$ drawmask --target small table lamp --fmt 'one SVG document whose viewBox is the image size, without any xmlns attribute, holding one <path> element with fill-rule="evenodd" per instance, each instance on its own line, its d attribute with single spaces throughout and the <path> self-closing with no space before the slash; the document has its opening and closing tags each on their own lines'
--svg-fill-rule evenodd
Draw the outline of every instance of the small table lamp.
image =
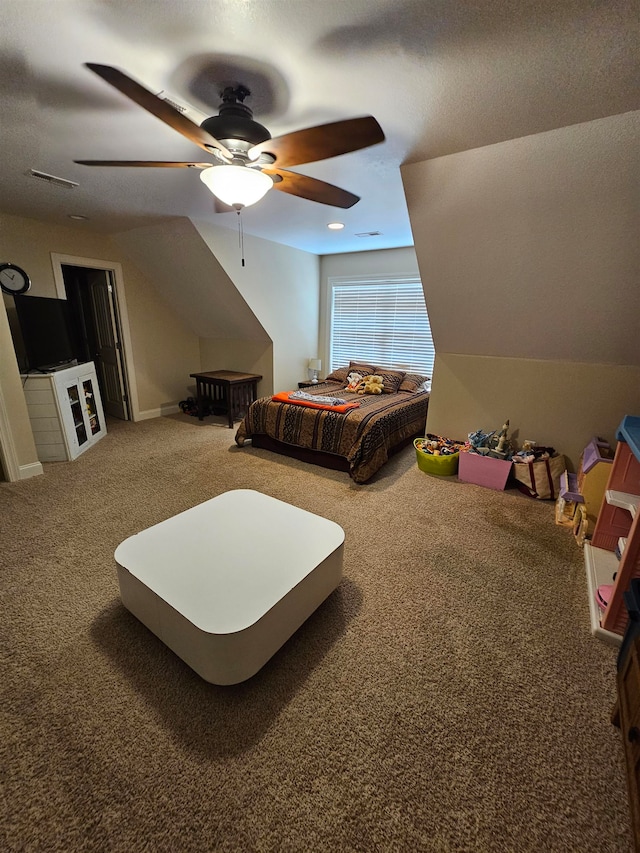
<svg viewBox="0 0 640 853">
<path fill-rule="evenodd" d="M 309 381 L 315 384 L 318 382 L 318 375 L 321 369 L 321 360 L 316 358 L 314 359 L 309 359 L 308 364 L 308 373 Z"/>
</svg>

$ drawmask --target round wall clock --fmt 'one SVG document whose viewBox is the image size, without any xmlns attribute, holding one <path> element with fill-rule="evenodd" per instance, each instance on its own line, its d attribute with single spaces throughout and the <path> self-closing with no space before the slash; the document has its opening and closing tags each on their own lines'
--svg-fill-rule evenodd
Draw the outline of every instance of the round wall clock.
<svg viewBox="0 0 640 853">
<path fill-rule="evenodd" d="M 0 287 L 3 292 L 14 295 L 22 294 L 28 291 L 31 285 L 30 279 L 25 271 L 19 267 L 11 263 L 2 263 L 0 266 Z"/>
</svg>

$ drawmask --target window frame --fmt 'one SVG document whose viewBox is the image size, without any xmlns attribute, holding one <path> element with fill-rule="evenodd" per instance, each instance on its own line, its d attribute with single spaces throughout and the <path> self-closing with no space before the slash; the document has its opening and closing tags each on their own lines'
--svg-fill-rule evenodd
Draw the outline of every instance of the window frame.
<svg viewBox="0 0 640 853">
<path fill-rule="evenodd" d="M 387 284 L 391 285 L 412 284 L 418 284 L 422 287 L 421 277 L 417 273 L 395 274 L 335 276 L 329 276 L 327 280 L 325 311 L 326 322 L 324 340 L 325 365 L 323 370 L 326 376 L 332 368 L 331 364 L 332 350 L 332 337 L 334 290 L 338 287 L 348 285 L 361 286 Z M 427 319 L 433 347 L 433 355 L 435 363 L 436 351 L 427 310 Z M 423 371 L 432 376 L 433 368 Z M 354 353 L 354 358 L 361 358 L 360 353 Z M 391 367 L 401 365 L 383 365 Z M 335 367 L 345 366 L 341 364 Z"/>
</svg>

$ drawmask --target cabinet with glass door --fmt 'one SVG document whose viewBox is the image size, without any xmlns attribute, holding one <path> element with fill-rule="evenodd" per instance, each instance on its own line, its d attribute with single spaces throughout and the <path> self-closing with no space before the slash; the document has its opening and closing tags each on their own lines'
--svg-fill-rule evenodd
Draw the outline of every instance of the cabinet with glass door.
<svg viewBox="0 0 640 853">
<path fill-rule="evenodd" d="M 106 434 L 106 428 L 95 367 L 92 362 L 62 368 L 50 373 L 32 372 L 22 375 L 24 392 L 39 460 L 45 462 L 73 460 L 88 449 Z"/>
<path fill-rule="evenodd" d="M 61 414 L 66 427 L 70 458 L 75 458 L 105 434 L 104 418 L 95 370 L 93 363 L 80 364 L 74 376 L 72 371 L 66 371 L 56 376 L 55 380 L 61 400 Z"/>
</svg>

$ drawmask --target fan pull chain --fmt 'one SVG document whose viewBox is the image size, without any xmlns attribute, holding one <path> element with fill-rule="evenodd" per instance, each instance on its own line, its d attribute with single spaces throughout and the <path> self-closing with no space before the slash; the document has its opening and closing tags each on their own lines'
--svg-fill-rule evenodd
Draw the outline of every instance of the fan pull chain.
<svg viewBox="0 0 640 853">
<path fill-rule="evenodd" d="M 239 239 L 239 246 L 241 254 L 241 264 L 243 268 L 245 266 L 244 247 L 244 240 L 243 225 L 241 215 L 241 207 L 237 211 L 238 217 Z"/>
</svg>

